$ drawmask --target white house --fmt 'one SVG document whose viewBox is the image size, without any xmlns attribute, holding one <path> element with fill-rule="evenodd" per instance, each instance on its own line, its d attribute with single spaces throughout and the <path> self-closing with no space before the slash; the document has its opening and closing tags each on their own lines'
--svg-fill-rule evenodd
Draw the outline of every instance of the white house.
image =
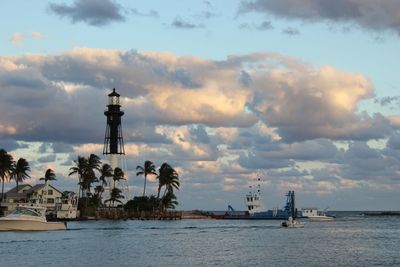
<svg viewBox="0 0 400 267">
<path fill-rule="evenodd" d="M 4 200 L 1 204 L 2 206 L 7 208 L 8 212 L 9 212 L 15 209 L 18 203 L 26 203 L 30 202 L 42 204 L 50 211 L 55 210 L 57 205 L 61 205 L 62 201 L 62 192 L 53 186 L 48 184 L 46 189 L 45 184 L 38 184 L 34 186 L 27 184 L 20 184 L 17 191 L 17 187 L 12 188 L 4 194 Z"/>
</svg>

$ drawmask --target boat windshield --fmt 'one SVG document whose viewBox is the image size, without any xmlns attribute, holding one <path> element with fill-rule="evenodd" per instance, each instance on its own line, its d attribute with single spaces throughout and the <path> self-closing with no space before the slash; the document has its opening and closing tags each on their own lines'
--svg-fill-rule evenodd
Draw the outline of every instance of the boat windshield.
<svg viewBox="0 0 400 267">
<path fill-rule="evenodd" d="M 19 207 L 18 207 L 10 214 L 17 215 L 27 215 L 32 216 L 41 217 L 41 213 L 35 209 L 31 209 Z"/>
</svg>

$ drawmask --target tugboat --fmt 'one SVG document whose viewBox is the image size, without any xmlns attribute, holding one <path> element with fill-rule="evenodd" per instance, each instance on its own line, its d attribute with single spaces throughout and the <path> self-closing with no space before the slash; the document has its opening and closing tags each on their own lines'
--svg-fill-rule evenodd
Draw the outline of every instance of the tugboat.
<svg viewBox="0 0 400 267">
<path fill-rule="evenodd" d="M 304 223 L 302 222 L 296 221 L 297 215 L 297 210 L 295 207 L 295 197 L 294 192 L 293 192 L 290 197 L 291 197 L 291 204 L 292 202 L 291 209 L 291 215 L 286 221 L 282 222 L 281 226 L 283 227 L 292 228 L 304 228 Z"/>
<path fill-rule="evenodd" d="M 261 203 L 262 203 L 261 196 L 261 174 L 259 173 L 256 178 L 256 184 L 249 186 L 249 192 L 246 196 L 246 206 L 247 210 L 244 212 L 237 212 L 229 205 L 228 210 L 224 215 L 213 215 L 210 217 L 217 219 L 231 219 L 262 220 L 288 220 L 290 216 L 292 216 L 292 207 L 294 207 L 294 191 L 288 191 L 286 195 L 286 203 L 283 209 L 277 208 L 270 210 L 263 211 Z M 296 217 L 298 218 L 302 217 L 301 214 L 297 214 L 297 209 L 296 212 Z"/>
</svg>

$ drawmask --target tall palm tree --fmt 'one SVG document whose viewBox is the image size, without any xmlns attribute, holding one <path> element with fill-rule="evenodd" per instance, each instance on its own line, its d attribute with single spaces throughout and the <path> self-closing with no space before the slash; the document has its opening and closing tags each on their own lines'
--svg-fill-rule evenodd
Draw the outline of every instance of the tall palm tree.
<svg viewBox="0 0 400 267">
<path fill-rule="evenodd" d="M 87 168 L 86 166 L 88 165 L 87 160 L 87 159 L 81 156 L 78 156 L 77 160 L 74 160 L 75 166 L 74 166 L 70 168 L 70 173 L 67 175 L 69 176 L 77 174 L 78 176 L 78 181 L 79 179 L 78 186 L 79 184 L 78 199 L 81 197 L 83 192 L 82 191 L 83 177 L 85 172 Z"/>
<path fill-rule="evenodd" d="M 116 182 L 121 181 L 119 180 L 123 180 L 125 179 L 124 177 L 124 173 L 121 168 L 117 167 L 114 170 L 114 171 L 112 175 L 113 181 L 114 185 L 113 183 L 113 188 L 115 188 Z"/>
<path fill-rule="evenodd" d="M 28 174 L 29 170 L 30 172 L 30 167 L 28 162 L 27 160 L 23 158 L 19 158 L 17 162 L 14 162 L 12 167 L 11 176 L 16 182 L 16 188 L 18 192 L 18 189 L 19 183 L 24 181 L 26 179 L 31 177 Z"/>
<path fill-rule="evenodd" d="M 153 163 L 153 162 L 146 160 L 143 167 L 141 166 L 137 166 L 136 168 L 137 172 L 136 174 L 137 176 L 142 175 L 144 175 L 144 185 L 143 196 L 145 196 L 146 187 L 147 177 L 149 175 L 157 175 L 156 171 L 155 170 L 155 166 Z"/>
<path fill-rule="evenodd" d="M 11 155 L 7 153 L 7 151 L 3 149 L 0 149 L 0 178 L 2 182 L 2 192 L 1 190 L 2 196 L 0 202 L 3 202 L 4 196 L 4 182 L 5 182 L 7 178 L 9 178 L 11 172 L 13 161 L 13 159 Z"/>
<path fill-rule="evenodd" d="M 44 180 L 45 182 L 46 197 L 46 201 L 45 201 L 47 205 L 48 188 L 48 181 L 53 181 L 57 180 L 56 177 L 56 176 L 55 172 L 51 169 L 50 168 L 46 170 L 45 174 L 46 175 L 38 180 Z"/>
<path fill-rule="evenodd" d="M 100 185 L 103 189 L 99 194 L 99 195 L 101 199 L 101 196 L 104 191 L 104 186 L 107 186 L 107 178 L 113 177 L 113 172 L 112 168 L 109 164 L 105 163 L 101 166 L 100 171 L 99 181 L 101 182 L 101 185 Z"/>
<path fill-rule="evenodd" d="M 159 169 L 159 174 L 157 177 L 159 181 L 158 192 L 158 199 L 160 196 L 160 192 L 162 187 L 165 186 L 164 195 L 165 196 L 167 191 L 173 193 L 173 189 L 175 188 L 175 189 L 179 190 L 180 183 L 179 180 L 179 176 L 175 169 L 170 166 L 169 164 L 165 163 L 163 163 Z"/>
<path fill-rule="evenodd" d="M 91 184 L 97 181 L 97 176 L 96 178 L 95 170 L 100 171 L 101 162 L 99 157 L 98 156 L 94 154 L 90 154 L 90 155 L 87 160 L 87 163 L 86 168 L 84 172 L 83 179 L 83 184 L 86 194 L 91 192 Z"/>
</svg>

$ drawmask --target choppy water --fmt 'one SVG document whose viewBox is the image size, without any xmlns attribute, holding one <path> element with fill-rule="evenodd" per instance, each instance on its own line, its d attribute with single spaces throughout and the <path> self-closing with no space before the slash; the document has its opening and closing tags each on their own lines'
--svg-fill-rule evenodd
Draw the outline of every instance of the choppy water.
<svg viewBox="0 0 400 267">
<path fill-rule="evenodd" d="M 104 221 L 70 222 L 68 231 L 44 232 L 0 232 L 0 266 L 170 266 L 312 266 L 400 266 L 400 217 L 374 217 L 346 216 L 331 222 L 306 222 L 305 229 L 287 229 L 279 227 L 280 221 L 245 221 L 211 220 L 153 221 Z"/>
</svg>

